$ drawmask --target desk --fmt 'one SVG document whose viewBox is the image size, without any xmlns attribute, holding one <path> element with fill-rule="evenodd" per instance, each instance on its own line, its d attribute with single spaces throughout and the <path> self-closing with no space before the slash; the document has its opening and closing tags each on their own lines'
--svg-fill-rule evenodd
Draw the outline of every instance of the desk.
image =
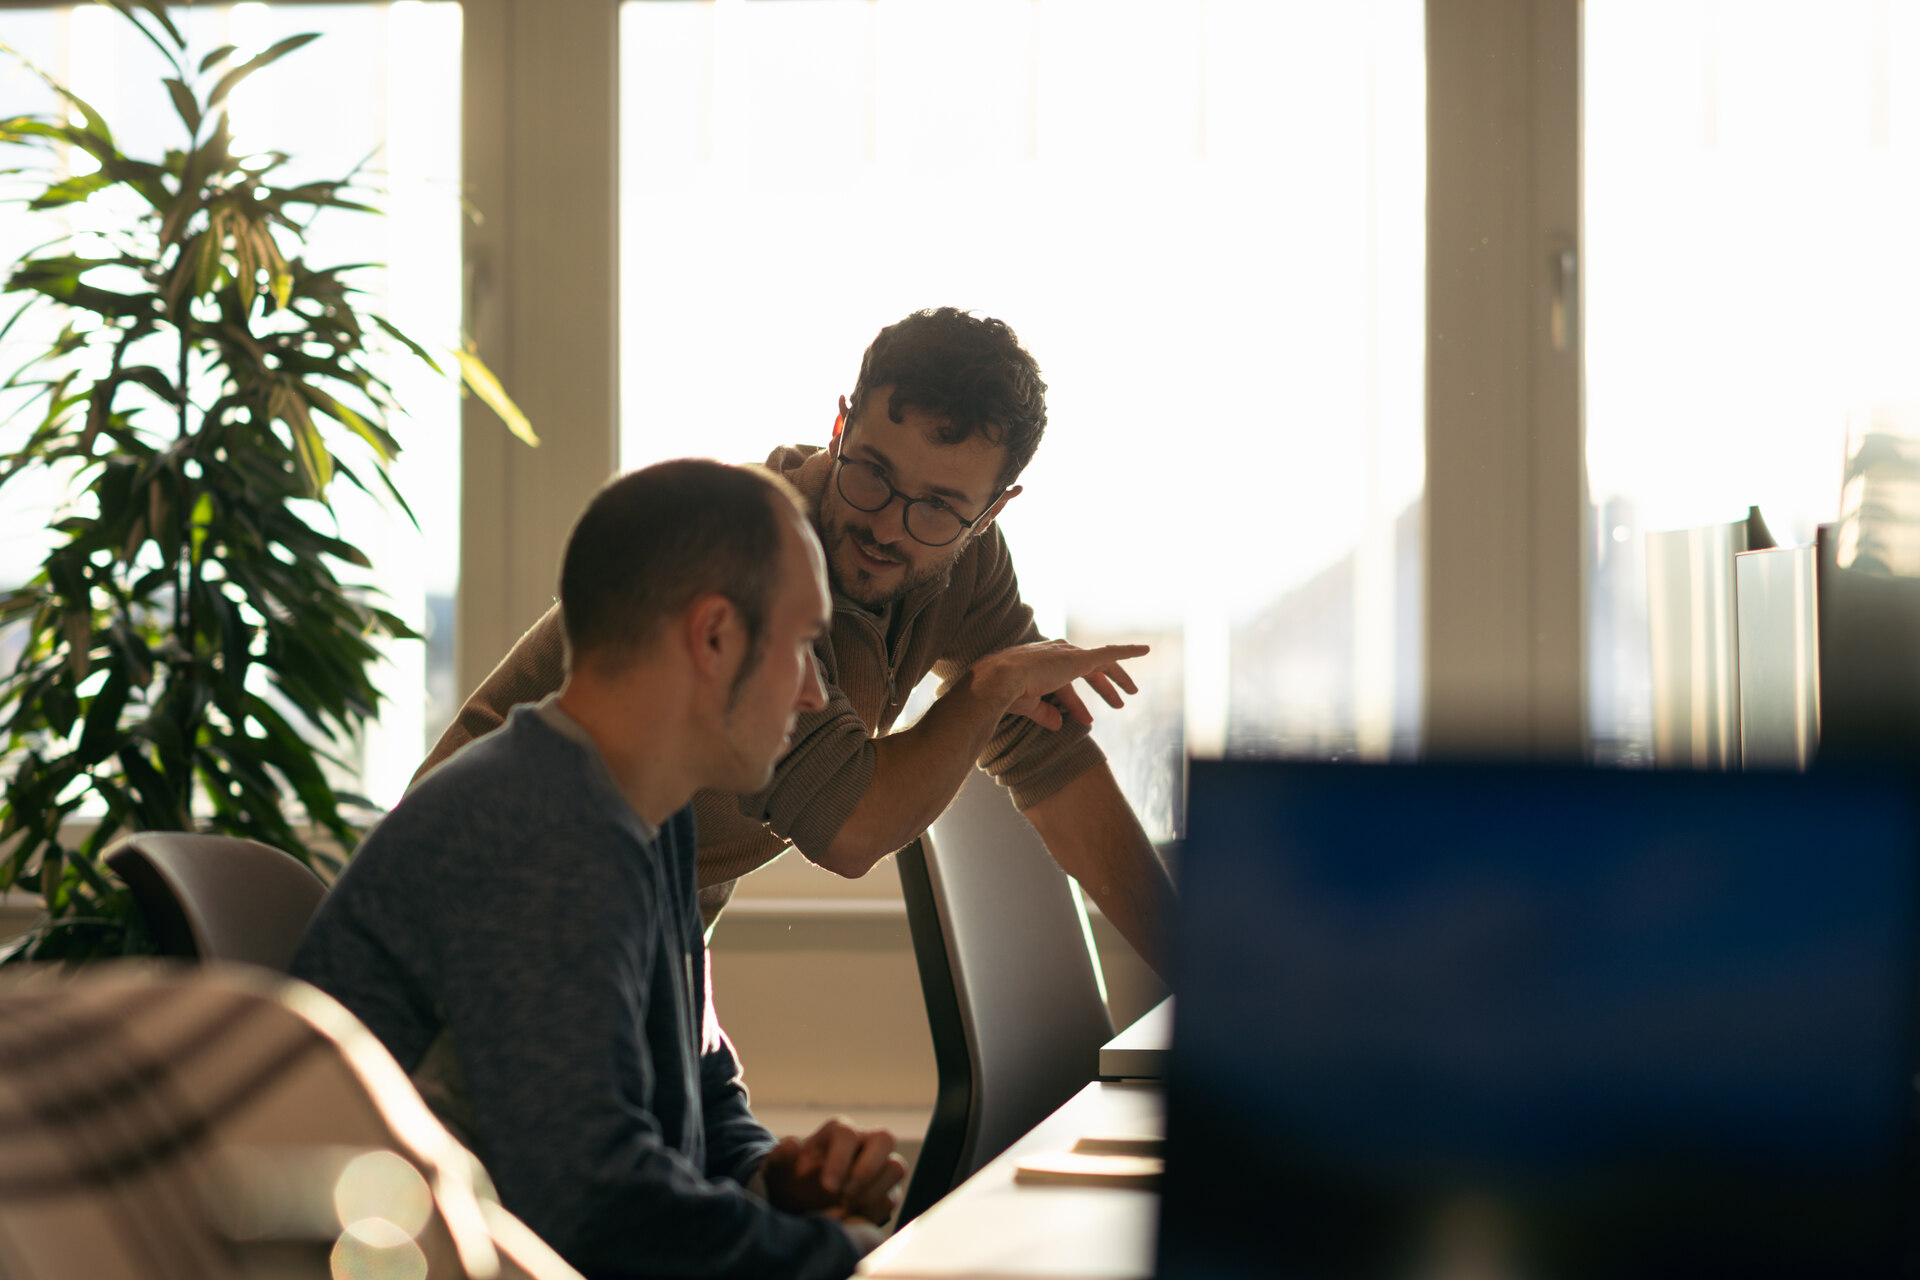
<svg viewBox="0 0 1920 1280">
<path fill-rule="evenodd" d="M 1102 1079 L 1164 1079 L 1166 1058 L 1172 1039 L 1173 997 L 1169 996 L 1101 1048 L 1097 1068 Z"/>
<path fill-rule="evenodd" d="M 1158 1194 L 1150 1191 L 1076 1187 L 1017 1185 L 1013 1180 L 1017 1161 L 1031 1153 L 1065 1150 L 1081 1135 L 1158 1133 L 1165 1122 L 1163 1096 L 1158 1084 L 1093 1082 L 971 1178 L 866 1257 L 857 1274 L 890 1280 L 957 1280 L 958 1276 L 1033 1280 L 1142 1280 L 1153 1273 Z"/>
</svg>

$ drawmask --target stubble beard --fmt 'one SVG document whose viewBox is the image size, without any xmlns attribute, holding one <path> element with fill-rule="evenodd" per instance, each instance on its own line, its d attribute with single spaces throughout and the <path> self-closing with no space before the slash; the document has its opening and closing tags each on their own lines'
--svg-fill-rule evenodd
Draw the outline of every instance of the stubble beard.
<svg viewBox="0 0 1920 1280">
<path fill-rule="evenodd" d="M 870 530 L 837 520 L 823 510 L 820 514 L 820 528 L 832 587 L 835 592 L 868 609 L 880 609 L 931 583 L 943 580 L 948 576 L 966 541 L 965 533 L 946 550 L 949 554 L 917 569 L 894 544 L 879 544 L 871 539 Z M 851 563 L 851 543 L 856 542 L 899 561 L 903 571 L 898 582 L 890 588 L 879 587 L 873 574 Z"/>
<path fill-rule="evenodd" d="M 791 744 L 783 744 L 771 759 L 766 759 L 762 753 L 743 740 L 744 735 L 737 710 L 729 707 L 723 728 L 725 750 L 739 770 L 731 786 L 725 789 L 743 795 L 754 795 L 767 788 Z"/>
</svg>

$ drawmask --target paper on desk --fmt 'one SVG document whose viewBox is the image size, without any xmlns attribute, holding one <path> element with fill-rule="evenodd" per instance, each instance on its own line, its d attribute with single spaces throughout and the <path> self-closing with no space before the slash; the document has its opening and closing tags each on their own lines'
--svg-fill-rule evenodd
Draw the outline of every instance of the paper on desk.
<svg viewBox="0 0 1920 1280">
<path fill-rule="evenodd" d="M 1160 1135 L 1138 1134 L 1086 1135 L 1078 1139 L 1072 1148 L 1073 1153 L 1092 1155 L 1121 1155 L 1145 1157 L 1160 1157 L 1164 1155 L 1165 1138 Z"/>
<path fill-rule="evenodd" d="M 1093 1154 L 1071 1151 L 1036 1154 L 1021 1160 L 1016 1167 L 1014 1181 L 1019 1184 L 1085 1186 L 1150 1190 L 1158 1188 L 1164 1169 L 1164 1160 L 1157 1156 L 1114 1154 Z"/>
</svg>

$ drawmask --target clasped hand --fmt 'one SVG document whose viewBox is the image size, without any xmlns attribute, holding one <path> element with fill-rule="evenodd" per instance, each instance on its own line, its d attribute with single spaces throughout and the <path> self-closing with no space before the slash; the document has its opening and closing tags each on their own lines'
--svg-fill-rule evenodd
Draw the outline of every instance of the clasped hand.
<svg viewBox="0 0 1920 1280">
<path fill-rule="evenodd" d="M 859 1130 L 837 1119 L 829 1121 L 807 1138 L 784 1137 L 768 1154 L 762 1168 L 770 1203 L 776 1208 L 795 1213 L 819 1212 L 844 1221 L 862 1219 L 882 1225 L 891 1217 L 898 1203 L 897 1186 L 905 1175 L 905 1164 L 894 1154 L 895 1138 L 886 1130 Z"/>
</svg>

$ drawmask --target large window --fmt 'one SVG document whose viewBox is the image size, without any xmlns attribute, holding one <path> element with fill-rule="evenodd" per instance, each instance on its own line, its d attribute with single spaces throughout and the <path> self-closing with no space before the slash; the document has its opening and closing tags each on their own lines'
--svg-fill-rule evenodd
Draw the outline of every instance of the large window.
<svg viewBox="0 0 1920 1280">
<path fill-rule="evenodd" d="M 1587 275 L 1588 466 L 1595 509 L 1591 589 L 1590 710 L 1599 758 L 1647 763 L 1651 736 L 1643 534 L 1739 519 L 1756 503 L 1782 544 L 1811 542 L 1814 524 L 1838 517 L 1849 423 L 1862 430 L 1920 400 L 1920 316 L 1910 304 L 1920 280 L 1920 5 L 1893 0 L 1588 0 L 1585 6 L 1585 152 Z"/>
<path fill-rule="evenodd" d="M 1376 757 L 1413 751 L 1418 730 L 1425 56 L 1419 0 L 1288 6 L 1261 0 L 714 0 L 638 0 L 623 6 L 621 79 L 622 463 L 628 466 L 688 453 L 757 460 L 781 442 L 826 443 L 837 396 L 851 390 L 861 351 L 880 327 L 918 308 L 949 303 L 1007 319 L 1039 361 L 1050 386 L 1048 437 L 1002 520 L 1028 597 L 1049 633 L 1087 642 L 1140 637 L 1156 647 L 1136 668 L 1143 697 L 1095 728 L 1147 827 L 1163 837 L 1179 831 L 1182 751 Z"/>
<path fill-rule="evenodd" d="M 230 42 L 245 56 L 295 32 L 320 31 L 320 39 L 236 90 L 231 107 L 237 149 L 281 150 L 293 157 L 287 177 L 338 178 L 358 167 L 363 193 L 385 211 L 381 218 L 329 210 L 313 222 L 304 251 L 314 263 L 382 263 L 357 274 L 369 304 L 433 347 L 445 350 L 457 345 L 461 278 L 459 156 L 461 9 L 455 3 L 404 0 L 390 4 L 196 6 L 172 11 L 200 54 Z M 405 450 L 394 476 L 418 517 L 418 528 L 340 483 L 332 491 L 344 536 L 367 551 L 375 566 L 368 580 L 428 641 L 389 644 L 379 679 L 387 698 L 380 722 L 355 746 L 354 781 L 383 806 L 394 801 L 453 709 L 452 603 L 458 567 L 458 399 L 451 384 L 410 360 L 393 360 L 388 373 L 409 416 L 395 428 Z M 109 7 L 0 10 L 0 38 L 92 104 L 112 123 L 123 151 L 150 156 L 180 142 L 178 123 L 164 93 L 160 56 Z M 34 572 L 52 537 L 46 523 L 66 498 L 56 484 L 34 495 L 15 494 L 0 517 L 0 582 L 16 583 Z M 53 237 L 102 225 L 112 212 L 79 205 L 66 217 L 26 211 L 14 200 L 0 206 L 0 261 L 10 262 Z M 0 111 L 53 111 L 51 94 L 11 59 L 0 70 Z M 0 350 L 0 362 L 10 373 L 45 333 L 17 328 Z M 68 161 L 76 170 L 92 162 L 77 154 Z"/>
</svg>

